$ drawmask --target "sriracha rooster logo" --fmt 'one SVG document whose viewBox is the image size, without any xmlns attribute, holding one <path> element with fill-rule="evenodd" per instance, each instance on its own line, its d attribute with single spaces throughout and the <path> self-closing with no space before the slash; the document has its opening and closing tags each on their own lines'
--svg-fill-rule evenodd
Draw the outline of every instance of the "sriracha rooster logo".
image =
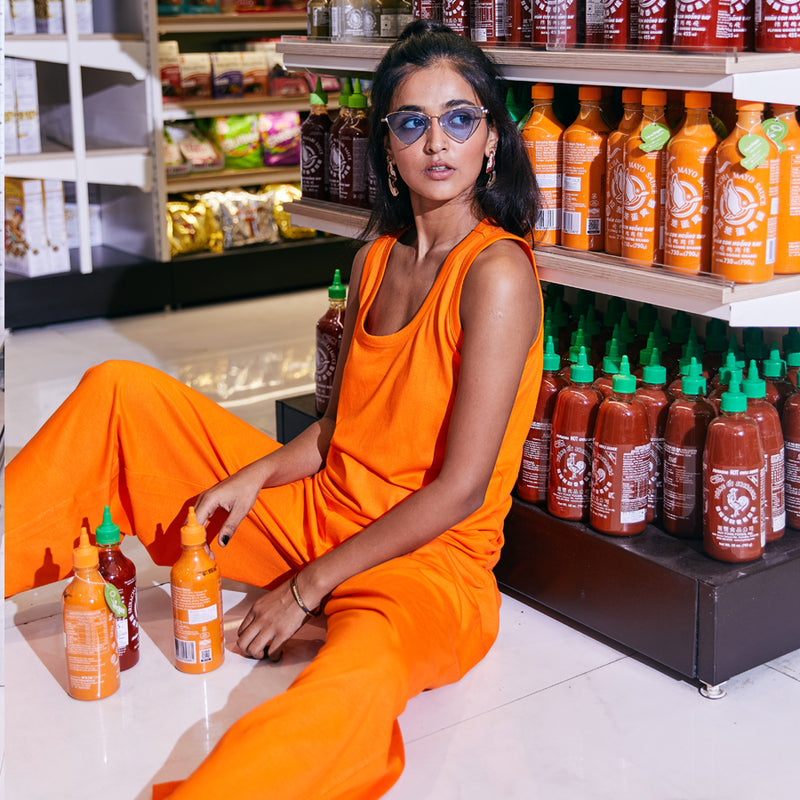
<svg viewBox="0 0 800 800">
<path fill-rule="evenodd" d="M 731 510 L 730 516 L 734 519 L 744 515 L 744 513 L 747 509 L 749 507 L 750 501 L 746 494 L 739 495 L 737 488 L 735 486 L 728 491 L 726 498 L 727 503 Z"/>
</svg>

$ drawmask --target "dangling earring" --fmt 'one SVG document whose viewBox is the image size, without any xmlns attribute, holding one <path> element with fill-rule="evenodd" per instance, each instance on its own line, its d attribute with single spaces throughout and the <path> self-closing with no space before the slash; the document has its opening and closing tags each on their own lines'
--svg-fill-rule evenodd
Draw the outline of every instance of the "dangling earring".
<svg viewBox="0 0 800 800">
<path fill-rule="evenodd" d="M 397 184 L 397 174 L 395 170 L 395 166 L 389 155 L 387 155 L 388 186 L 390 193 L 393 197 L 397 197 L 399 194 L 399 190 Z"/>
<path fill-rule="evenodd" d="M 492 149 L 487 159 L 486 172 L 488 179 L 486 184 L 486 188 L 491 188 L 496 180 L 495 163 L 495 149 Z"/>
</svg>

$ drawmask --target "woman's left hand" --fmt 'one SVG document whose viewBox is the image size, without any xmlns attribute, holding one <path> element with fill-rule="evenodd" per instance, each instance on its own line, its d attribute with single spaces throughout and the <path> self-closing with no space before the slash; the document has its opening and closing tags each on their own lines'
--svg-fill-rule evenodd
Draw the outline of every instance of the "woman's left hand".
<svg viewBox="0 0 800 800">
<path fill-rule="evenodd" d="M 267 656 L 273 661 L 278 661 L 282 654 L 283 646 L 302 626 L 308 617 L 300 608 L 294 598 L 288 580 L 272 591 L 266 593 L 254 603 L 243 620 L 238 630 L 237 644 L 243 653 L 253 658 L 261 659 Z"/>
</svg>

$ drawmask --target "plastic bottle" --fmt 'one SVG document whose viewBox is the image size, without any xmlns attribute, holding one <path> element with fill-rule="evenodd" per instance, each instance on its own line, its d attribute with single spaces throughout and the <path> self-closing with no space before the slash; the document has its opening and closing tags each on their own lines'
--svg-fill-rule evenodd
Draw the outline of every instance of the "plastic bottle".
<svg viewBox="0 0 800 800">
<path fill-rule="evenodd" d="M 800 8 L 795 4 L 790 4 L 780 0 L 755 0 L 755 50 L 763 52 L 800 52 Z"/>
<path fill-rule="evenodd" d="M 194 674 L 206 673 L 218 668 L 224 662 L 224 643 L 221 590 L 221 575 L 217 564 L 207 544 L 205 528 L 196 522 L 194 507 L 189 507 L 187 523 L 181 529 L 182 553 L 170 571 L 176 667 L 179 671 Z"/>
<path fill-rule="evenodd" d="M 638 36 L 637 40 L 638 48 L 645 51 L 651 51 L 668 48 L 671 44 L 674 15 L 674 0 L 638 0 Z"/>
<path fill-rule="evenodd" d="M 646 409 L 635 396 L 636 380 L 630 372 L 627 356 L 621 359 L 620 373 L 613 377 L 613 394 L 601 402 L 596 419 L 592 460 L 590 514 L 590 525 L 599 532 L 620 536 L 634 535 L 645 530 L 652 458 Z"/>
<path fill-rule="evenodd" d="M 524 445 L 521 467 L 516 486 L 517 494 L 524 500 L 531 503 L 546 503 L 551 442 L 552 420 L 558 393 L 567 386 L 568 382 L 557 374 L 560 364 L 560 357 L 555 351 L 552 336 L 547 341 L 543 358 L 543 373 L 534 416 Z"/>
<path fill-rule="evenodd" d="M 685 99 L 686 117 L 684 123 L 666 146 L 666 189 L 664 265 L 694 273 L 710 270 L 713 196 L 716 148 L 720 140 L 709 121 L 711 94 L 706 92 L 686 92 Z"/>
<path fill-rule="evenodd" d="M 775 143 L 779 151 L 780 177 L 775 265 L 774 270 L 776 274 L 800 273 L 800 127 L 796 117 L 797 107 L 792 105 L 771 104 L 773 118 L 763 121 L 762 126 Z"/>
<path fill-rule="evenodd" d="M 367 159 L 368 135 L 367 100 L 361 91 L 360 79 L 354 79 L 353 91 L 348 101 L 350 116 L 348 120 L 339 130 L 339 203 L 357 207 L 365 207 L 367 203 Z"/>
<path fill-rule="evenodd" d="M 764 485 L 764 499 L 765 509 L 764 518 L 766 543 L 777 540 L 784 536 L 786 520 L 784 492 L 785 470 L 784 466 L 785 454 L 780 415 L 774 406 L 766 400 L 766 382 L 759 378 L 755 361 L 751 361 L 748 373 L 741 386 L 747 399 L 746 414 L 757 423 L 764 455 L 765 480 Z"/>
<path fill-rule="evenodd" d="M 636 263 L 652 264 L 662 262 L 663 253 L 665 166 L 665 147 L 670 135 L 664 115 L 666 92 L 662 90 L 644 90 L 642 94 L 643 116 L 639 124 L 626 140 L 624 155 L 624 194 L 622 218 L 622 240 L 621 255 L 626 259 Z"/>
<path fill-rule="evenodd" d="M 779 415 L 781 414 L 786 401 L 790 395 L 794 394 L 797 390 L 790 381 L 786 379 L 787 365 L 781 358 L 777 347 L 773 347 L 770 351 L 768 357 L 762 361 L 763 377 L 765 381 L 766 400 L 776 407 Z"/>
<path fill-rule="evenodd" d="M 701 365 L 695 359 L 689 368 L 689 373 L 682 379 L 681 394 L 669 407 L 664 436 L 664 491 L 662 525 L 672 535 L 685 538 L 702 536 L 702 461 L 708 424 L 716 417 L 714 409 L 703 397 L 706 387 Z"/>
<path fill-rule="evenodd" d="M 470 8 L 471 4 L 466 0 L 443 0 L 443 24 L 449 27 L 456 33 L 468 39 L 470 38 L 470 29 L 471 25 L 470 14 Z"/>
<path fill-rule="evenodd" d="M 605 251 L 613 255 L 621 255 L 622 217 L 625 184 L 624 179 L 624 161 L 625 143 L 632 132 L 637 129 L 642 117 L 641 90 L 628 88 L 622 91 L 623 117 L 617 129 L 609 133 L 607 141 L 606 176 Z"/>
<path fill-rule="evenodd" d="M 798 371 L 800 371 L 800 351 L 788 353 L 786 357 L 787 369 L 785 378 L 788 382 L 796 388 L 798 388 Z"/>
<path fill-rule="evenodd" d="M 507 7 L 506 0 L 472 0 L 470 16 L 470 37 L 472 41 L 484 44 L 493 44 L 504 41 L 507 21 Z"/>
<path fill-rule="evenodd" d="M 706 324 L 704 345 L 705 349 L 704 362 L 711 375 L 716 374 L 722 365 L 723 357 L 727 349 L 727 327 L 724 321 L 714 318 L 710 318 Z"/>
<path fill-rule="evenodd" d="M 531 113 L 521 133 L 524 147 L 532 165 L 540 192 L 540 204 L 535 225 L 535 243 L 542 245 L 556 245 L 560 243 L 561 214 L 562 155 L 562 140 L 564 128 L 557 119 L 552 108 L 554 92 L 552 85 L 537 83 L 531 88 L 532 108 Z"/>
<path fill-rule="evenodd" d="M 81 700 L 93 700 L 107 697 L 116 692 L 120 685 L 120 670 L 116 638 L 116 622 L 106 598 L 106 584 L 98 570 L 98 550 L 90 544 L 87 528 L 81 530 L 79 546 L 73 550 L 73 565 L 75 576 L 63 592 L 63 621 L 65 640 L 68 692 L 73 698 Z"/>
<path fill-rule="evenodd" d="M 547 45 L 552 48 L 563 48 L 575 46 L 579 41 L 579 30 L 583 30 L 583 24 L 579 25 L 579 7 L 583 6 L 576 0 L 565 0 L 565 2 L 554 3 L 550 0 L 533 0 L 532 43 L 542 45 Z"/>
<path fill-rule="evenodd" d="M 395 40 L 404 29 L 413 19 L 412 4 L 410 0 L 379 0 L 378 31 L 379 38 Z"/>
<path fill-rule="evenodd" d="M 603 249 L 604 240 L 603 221 L 605 210 L 605 187 L 607 138 L 610 131 L 603 118 L 601 109 L 602 89 L 594 86 L 581 86 L 578 93 L 580 108 L 577 118 L 563 133 L 562 227 L 561 242 L 563 246 L 592 251 Z"/>
<path fill-rule="evenodd" d="M 643 369 L 641 385 L 636 388 L 636 397 L 646 408 L 651 449 L 651 467 L 648 497 L 647 522 L 661 518 L 663 504 L 663 483 L 664 439 L 669 408 L 674 399 L 666 389 L 666 368 L 652 361 L 657 361 L 657 351 L 654 351 L 654 359 Z"/>
<path fill-rule="evenodd" d="M 673 46 L 676 50 L 693 51 L 707 51 L 720 50 L 727 46 L 730 35 L 730 0 L 675 0 L 675 15 L 673 35 Z"/>
<path fill-rule="evenodd" d="M 764 456 L 757 423 L 746 414 L 747 402 L 738 381 L 733 379 L 722 398 L 721 415 L 709 423 L 703 458 L 703 549 L 706 554 L 718 560 L 733 563 L 749 562 L 763 556 L 765 543 L 764 508 Z"/>
<path fill-rule="evenodd" d="M 329 152 L 329 136 L 332 123 L 327 108 L 327 95 L 322 89 L 321 78 L 317 77 L 315 90 L 310 95 L 310 113 L 302 124 L 300 133 L 301 143 L 301 188 L 303 197 L 321 200 L 328 200 L 330 187 L 329 169 L 330 165 Z"/>
<path fill-rule="evenodd" d="M 412 5 L 412 14 L 414 19 L 429 19 L 441 23 L 443 14 L 442 0 L 413 0 Z"/>
<path fill-rule="evenodd" d="M 741 52 L 753 51 L 754 47 L 754 12 L 755 0 L 730 0 L 729 18 L 730 34 L 727 48 Z"/>
<path fill-rule="evenodd" d="M 339 111 L 331 126 L 329 133 L 329 199 L 333 202 L 339 202 L 339 176 L 341 159 L 340 142 L 340 131 L 350 118 L 349 101 L 352 90 L 352 80 L 347 77 L 339 97 Z"/>
<path fill-rule="evenodd" d="M 782 429 L 785 447 L 785 503 L 788 525 L 793 528 L 800 529 L 800 394 L 795 394 L 788 399 L 784 407 L 782 418 Z"/>
<path fill-rule="evenodd" d="M 604 41 L 604 0 L 585 0 L 584 5 L 584 42 L 588 45 L 602 45 Z"/>
<path fill-rule="evenodd" d="M 613 377 L 619 373 L 622 356 L 617 340 L 612 339 L 608 346 L 608 350 L 602 361 L 601 374 L 593 381 L 592 385 L 601 395 L 603 400 L 608 397 L 613 393 Z"/>
<path fill-rule="evenodd" d="M 776 147 L 766 135 L 761 124 L 763 103 L 752 103 L 739 100 L 737 104 L 737 121 L 735 129 L 716 149 L 712 258 L 712 272 L 738 283 L 767 282 L 773 275 L 776 252 L 777 215 L 780 164 Z"/>
<path fill-rule="evenodd" d="M 309 0 L 307 7 L 307 37 L 324 37 L 326 38 L 331 36 L 330 14 L 330 0 Z"/>
<path fill-rule="evenodd" d="M 99 572 L 106 581 L 117 588 L 128 616 L 116 618 L 116 633 L 120 670 L 124 671 L 134 666 L 139 660 L 139 630 L 135 564 L 120 551 L 121 536 L 119 526 L 113 523 L 109 507 L 105 505 L 102 523 L 95 529 L 95 537 L 98 548 Z"/>
<path fill-rule="evenodd" d="M 631 45 L 636 45 L 638 37 L 638 0 L 604 0 L 603 31 L 603 44 L 607 47 L 614 49 L 623 49 Z"/>
<path fill-rule="evenodd" d="M 340 270 L 336 268 L 332 284 L 328 290 L 329 308 L 316 323 L 316 359 L 315 382 L 315 406 L 318 414 L 324 414 L 329 404 L 335 371 L 343 334 L 345 309 L 346 289 L 342 284 Z"/>
<path fill-rule="evenodd" d="M 588 519 L 590 501 L 592 450 L 595 422 L 601 398 L 600 394 L 591 385 L 593 378 L 593 368 L 587 364 L 585 351 L 571 370 L 571 384 L 563 389 L 558 395 L 553 415 L 550 469 L 547 491 L 547 507 L 549 512 L 558 518 L 576 521 Z"/>
<path fill-rule="evenodd" d="M 532 4 L 533 0 L 509 0 L 508 7 L 506 33 L 506 41 L 510 43 L 518 44 L 531 42 L 531 36 L 533 16 Z"/>
</svg>

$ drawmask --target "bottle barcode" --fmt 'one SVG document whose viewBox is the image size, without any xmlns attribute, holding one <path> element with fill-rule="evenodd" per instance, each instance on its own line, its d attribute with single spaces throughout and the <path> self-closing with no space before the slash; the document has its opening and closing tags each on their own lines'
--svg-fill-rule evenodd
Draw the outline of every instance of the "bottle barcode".
<svg viewBox="0 0 800 800">
<path fill-rule="evenodd" d="M 766 247 L 765 264 L 774 264 L 776 259 L 776 238 L 771 238 L 766 240 Z"/>
<path fill-rule="evenodd" d="M 175 654 L 176 660 L 182 663 L 194 664 L 196 662 L 195 649 L 195 643 L 190 641 L 182 640 L 176 638 L 174 639 L 175 649 Z"/>
<path fill-rule="evenodd" d="M 552 209 L 540 209 L 537 214 L 536 229 L 539 230 L 558 230 L 558 218 L 559 214 L 558 210 Z"/>
<path fill-rule="evenodd" d="M 209 647 L 208 649 L 201 649 L 199 652 L 199 663 L 207 663 L 212 661 L 212 651 Z"/>
<path fill-rule="evenodd" d="M 588 218 L 587 221 L 587 235 L 599 235 L 601 232 L 601 218 Z"/>
<path fill-rule="evenodd" d="M 564 211 L 562 216 L 563 232 L 569 234 L 580 235 L 581 231 L 581 214 L 577 212 L 570 212 Z"/>
</svg>

